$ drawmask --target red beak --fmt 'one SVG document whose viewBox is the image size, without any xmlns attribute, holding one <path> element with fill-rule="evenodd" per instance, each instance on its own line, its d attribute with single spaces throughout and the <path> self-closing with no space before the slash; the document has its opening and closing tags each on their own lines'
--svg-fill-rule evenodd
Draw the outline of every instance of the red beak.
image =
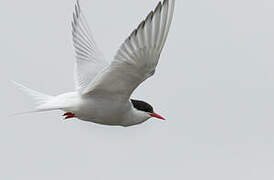
<svg viewBox="0 0 274 180">
<path fill-rule="evenodd" d="M 166 119 L 156 113 L 149 114 L 151 115 L 149 116 L 154 117 L 159 119 L 166 120 Z"/>
</svg>

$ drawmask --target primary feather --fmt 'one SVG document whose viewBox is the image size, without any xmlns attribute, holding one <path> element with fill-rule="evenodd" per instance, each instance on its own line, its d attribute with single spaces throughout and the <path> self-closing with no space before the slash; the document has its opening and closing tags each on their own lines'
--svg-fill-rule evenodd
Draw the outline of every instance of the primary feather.
<svg viewBox="0 0 274 180">
<path fill-rule="evenodd" d="M 108 66 L 108 62 L 105 59 L 102 53 L 99 49 L 92 35 L 90 28 L 84 15 L 81 9 L 78 0 L 75 6 L 75 11 L 73 15 L 72 29 L 73 41 L 76 54 L 75 75 L 75 82 L 76 90 L 80 92 L 88 86 L 93 80 L 96 75 L 103 69 Z"/>
<path fill-rule="evenodd" d="M 139 26 L 134 30 L 121 46 L 116 55 L 113 61 L 108 68 L 98 74 L 94 80 L 83 92 L 83 94 L 100 94 L 106 96 L 110 96 L 120 101 L 128 101 L 132 93 L 137 87 L 142 82 L 154 74 L 161 53 L 167 38 L 174 11 L 175 0 L 164 0 L 163 4 L 160 1 L 155 10 L 149 13 L 145 20 L 141 22 Z"/>
</svg>

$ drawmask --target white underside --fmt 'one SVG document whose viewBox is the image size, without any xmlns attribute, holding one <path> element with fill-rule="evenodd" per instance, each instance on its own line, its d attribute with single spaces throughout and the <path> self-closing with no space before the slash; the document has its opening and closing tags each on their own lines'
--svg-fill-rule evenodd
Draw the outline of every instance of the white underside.
<svg viewBox="0 0 274 180">
<path fill-rule="evenodd" d="M 112 100 L 109 98 L 99 97 L 93 96 L 83 97 L 76 92 L 70 92 L 72 93 L 67 93 L 54 97 L 46 103 L 38 107 L 38 109 L 50 109 L 48 110 L 55 109 L 59 109 L 65 112 L 70 112 L 76 115 L 76 118 L 86 121 L 93 122 L 98 124 L 118 126 L 130 126 L 139 124 L 149 119 L 150 116 L 143 112 L 136 110 L 129 101 L 125 103 L 126 102 L 119 102 Z"/>
</svg>

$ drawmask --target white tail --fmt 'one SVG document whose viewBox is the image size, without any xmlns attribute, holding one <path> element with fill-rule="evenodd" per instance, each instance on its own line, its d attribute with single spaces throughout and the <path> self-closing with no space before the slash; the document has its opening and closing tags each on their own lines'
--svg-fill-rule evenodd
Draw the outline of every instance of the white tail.
<svg viewBox="0 0 274 180">
<path fill-rule="evenodd" d="M 48 102 L 54 98 L 54 96 L 47 95 L 31 89 L 24 86 L 14 81 L 12 81 L 18 88 L 24 92 L 33 99 L 36 105 L 36 107 L 34 111 L 26 112 L 27 113 L 37 112 L 53 110 L 56 108 L 43 108 L 43 105 L 47 104 Z M 24 114 L 23 112 L 22 114 Z"/>
</svg>

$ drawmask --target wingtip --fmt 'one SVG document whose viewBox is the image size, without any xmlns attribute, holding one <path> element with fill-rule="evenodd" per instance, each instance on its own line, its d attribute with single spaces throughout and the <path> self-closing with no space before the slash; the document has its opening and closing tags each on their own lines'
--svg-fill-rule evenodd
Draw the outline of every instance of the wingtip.
<svg viewBox="0 0 274 180">
<path fill-rule="evenodd" d="M 156 7 L 154 11 L 154 12 L 158 12 L 158 9 L 159 11 L 162 7 L 162 2 L 160 1 Z"/>
<path fill-rule="evenodd" d="M 77 18 L 78 18 L 81 12 L 80 4 L 79 0 L 77 0 L 75 4 L 74 10 L 75 8 L 74 12 Z"/>
<path fill-rule="evenodd" d="M 76 0 L 76 5 L 80 11 L 80 0 Z"/>
</svg>

